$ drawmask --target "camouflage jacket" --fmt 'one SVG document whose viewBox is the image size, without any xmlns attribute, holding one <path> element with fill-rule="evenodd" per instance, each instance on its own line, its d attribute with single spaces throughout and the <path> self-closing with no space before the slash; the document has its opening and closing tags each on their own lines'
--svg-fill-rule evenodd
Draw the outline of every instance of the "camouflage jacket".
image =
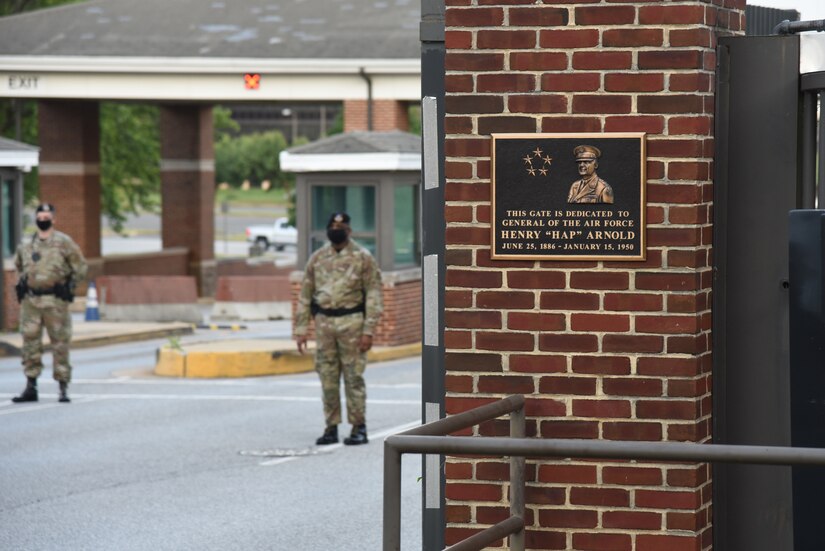
<svg viewBox="0 0 825 551">
<path fill-rule="evenodd" d="M 294 335 L 301 336 L 306 334 L 310 316 L 310 303 L 314 300 L 319 307 L 326 309 L 353 308 L 364 302 L 365 308 L 363 334 L 372 335 L 383 309 L 382 296 L 381 274 L 376 261 L 366 249 L 351 240 L 339 253 L 328 243 L 312 255 L 306 265 L 297 306 L 294 324 Z"/>
<path fill-rule="evenodd" d="M 56 284 L 65 282 L 70 278 L 77 282 L 83 280 L 87 273 L 87 264 L 78 246 L 68 235 L 55 230 L 49 238 L 42 240 L 35 235 L 24 239 L 18 247 L 15 257 L 15 265 L 19 275 L 28 277 L 28 286 L 33 289 L 43 289 L 52 287 Z"/>
</svg>

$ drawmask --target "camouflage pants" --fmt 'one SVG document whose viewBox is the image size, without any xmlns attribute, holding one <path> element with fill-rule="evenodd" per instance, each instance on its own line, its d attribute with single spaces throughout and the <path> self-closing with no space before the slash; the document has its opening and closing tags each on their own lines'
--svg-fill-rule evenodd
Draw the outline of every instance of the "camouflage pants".
<svg viewBox="0 0 825 551">
<path fill-rule="evenodd" d="M 71 318 L 68 307 L 68 303 L 53 296 L 42 296 L 38 297 L 26 297 L 21 304 L 20 325 L 23 338 L 22 359 L 24 373 L 27 377 L 38 378 L 43 369 L 42 357 L 43 351 L 42 336 L 44 325 L 52 344 L 53 358 L 53 378 L 58 381 L 70 382 L 71 378 L 71 366 L 69 362 L 69 348 L 72 332 Z"/>
<path fill-rule="evenodd" d="M 338 317 L 328 317 L 320 314 L 315 317 L 316 345 L 315 368 L 319 375 L 322 388 L 324 412 L 327 427 L 341 423 L 340 380 L 343 374 L 347 406 L 347 419 L 352 425 L 365 424 L 366 389 L 363 375 L 366 365 L 366 353 L 359 352 L 359 342 L 362 335 L 363 316 L 359 313 Z"/>
</svg>

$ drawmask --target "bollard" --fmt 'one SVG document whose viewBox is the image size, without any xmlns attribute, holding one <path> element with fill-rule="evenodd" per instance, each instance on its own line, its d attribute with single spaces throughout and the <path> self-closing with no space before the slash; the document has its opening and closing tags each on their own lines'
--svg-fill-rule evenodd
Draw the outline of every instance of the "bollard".
<svg viewBox="0 0 825 551">
<path fill-rule="evenodd" d="M 86 299 L 86 304 L 85 321 L 100 321 L 98 298 L 95 283 L 93 282 L 89 282 Z"/>
</svg>

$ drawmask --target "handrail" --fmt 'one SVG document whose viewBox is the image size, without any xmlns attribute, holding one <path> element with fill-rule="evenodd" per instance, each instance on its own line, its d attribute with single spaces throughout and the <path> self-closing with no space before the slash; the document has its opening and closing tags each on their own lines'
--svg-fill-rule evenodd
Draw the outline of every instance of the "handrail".
<svg viewBox="0 0 825 551">
<path fill-rule="evenodd" d="M 400 517 L 401 453 L 414 453 L 458 455 L 491 455 L 510 456 L 511 471 L 510 475 L 511 517 L 449 548 L 448 551 L 479 551 L 489 543 L 511 535 L 510 547 L 514 551 L 524 551 L 524 457 L 561 458 L 643 459 L 670 461 L 738 463 L 777 465 L 825 465 L 825 449 L 769 446 L 706 444 L 679 442 L 636 442 L 589 440 L 524 438 L 524 396 L 516 395 L 463 413 L 387 437 L 384 446 L 384 551 L 400 551 Z M 480 423 L 507 413 L 511 413 L 510 425 L 512 437 L 458 437 L 445 435 L 467 427 L 466 422 Z"/>
<path fill-rule="evenodd" d="M 401 501 L 401 455 L 408 451 L 415 453 L 414 449 L 402 450 L 394 445 L 395 438 L 437 438 L 439 442 L 449 434 L 510 413 L 510 435 L 522 438 L 525 434 L 524 395 L 514 395 L 459 414 L 410 429 L 387 438 L 384 444 L 384 500 L 383 523 L 383 551 L 400 551 Z M 474 551 L 483 549 L 487 544 L 512 534 L 511 548 L 517 551 L 524 551 L 524 469 L 525 459 L 521 456 L 513 456 L 510 461 L 511 499 L 511 517 L 449 548 L 449 551 Z"/>
</svg>

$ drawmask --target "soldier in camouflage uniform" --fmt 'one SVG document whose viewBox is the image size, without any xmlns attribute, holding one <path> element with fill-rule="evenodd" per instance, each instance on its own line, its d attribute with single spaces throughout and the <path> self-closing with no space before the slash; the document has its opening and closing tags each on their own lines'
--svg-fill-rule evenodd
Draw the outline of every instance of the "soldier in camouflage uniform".
<svg viewBox="0 0 825 551">
<path fill-rule="evenodd" d="M 54 206 L 42 203 L 36 210 L 37 233 L 23 240 L 16 251 L 15 264 L 22 285 L 17 292 L 22 293 L 20 323 L 23 338 L 22 361 L 28 385 L 21 395 L 13 398 L 14 402 L 38 401 L 37 380 L 43 369 L 42 358 L 42 333 L 44 325 L 49 336 L 53 351 L 53 376 L 60 386 L 60 402 L 69 402 L 67 390 L 71 377 L 71 366 L 69 362 L 69 347 L 72 331 L 69 307 L 73 284 L 86 277 L 87 264 L 79 248 L 69 236 L 54 229 Z"/>
<path fill-rule="evenodd" d="M 316 339 L 315 368 L 321 379 L 326 427 L 324 434 L 315 441 L 319 446 L 338 442 L 338 425 L 341 421 L 340 378 L 344 377 L 348 420 L 352 425 L 352 434 L 343 441 L 348 446 L 368 443 L 365 419 L 366 390 L 363 375 L 366 365 L 366 353 L 372 346 L 373 334 L 382 310 L 381 274 L 376 261 L 368 251 L 350 239 L 350 217 L 345 213 L 334 213 L 328 222 L 327 233 L 330 243 L 312 254 L 306 266 L 297 307 L 293 334 L 301 354 L 306 348 L 309 317 L 314 316 Z"/>
</svg>

